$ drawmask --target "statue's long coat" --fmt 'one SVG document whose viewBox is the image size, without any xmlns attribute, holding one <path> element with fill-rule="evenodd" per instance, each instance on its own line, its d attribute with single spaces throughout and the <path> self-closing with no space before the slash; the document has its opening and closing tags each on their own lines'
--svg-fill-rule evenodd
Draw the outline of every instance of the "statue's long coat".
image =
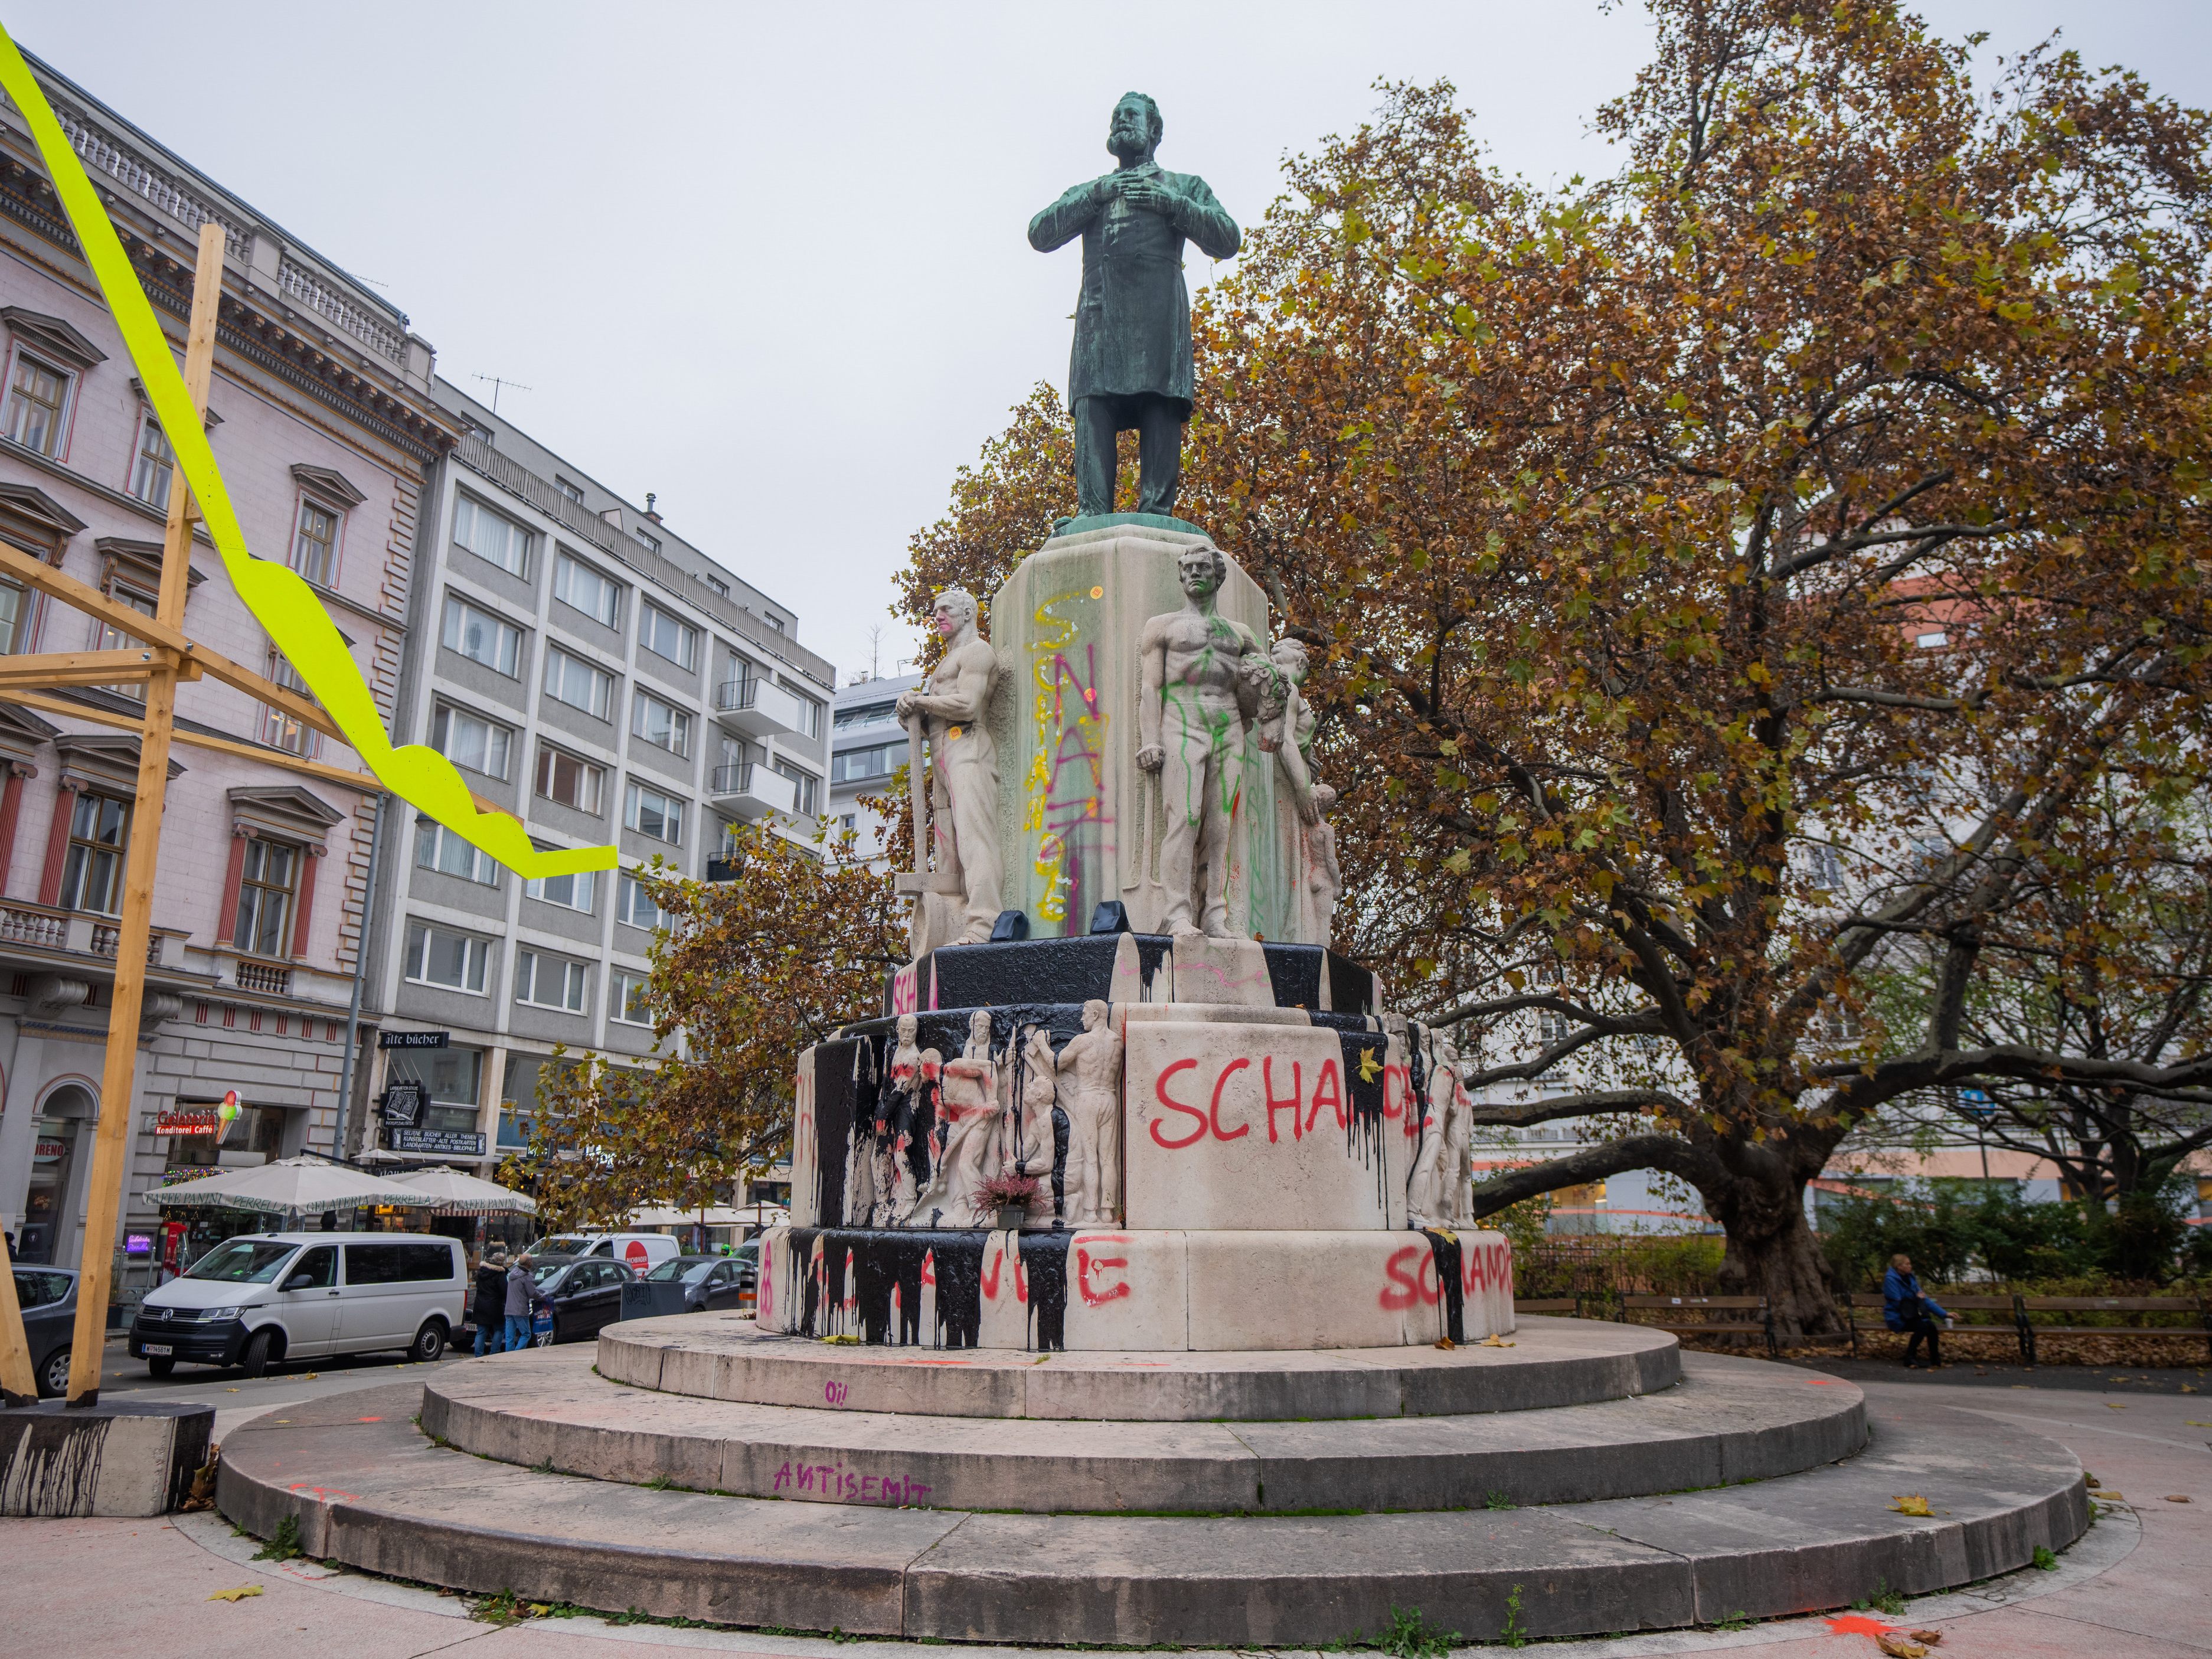
<svg viewBox="0 0 2212 1659">
<path fill-rule="evenodd" d="M 1068 388 L 1070 404 L 1088 396 L 1152 393 L 1175 400 L 1187 415 L 1193 397 L 1194 374 L 1188 295 L 1181 263 L 1186 238 L 1215 259 L 1233 257 L 1241 244 L 1240 231 L 1201 179 L 1144 164 L 1132 172 L 1155 179 L 1177 198 L 1170 216 L 1131 207 L 1115 196 L 1103 210 L 1093 204 L 1097 180 L 1078 185 L 1031 220 L 1029 240 L 1040 252 L 1055 250 L 1079 234 L 1083 240 L 1083 266 Z"/>
</svg>

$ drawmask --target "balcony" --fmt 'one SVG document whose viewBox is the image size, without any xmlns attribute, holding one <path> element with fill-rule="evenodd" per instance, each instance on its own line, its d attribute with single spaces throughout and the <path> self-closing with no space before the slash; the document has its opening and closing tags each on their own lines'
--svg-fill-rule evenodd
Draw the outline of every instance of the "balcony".
<svg viewBox="0 0 2212 1659">
<path fill-rule="evenodd" d="M 778 814 L 794 816 L 798 806 L 798 786 L 795 781 L 775 772 L 765 765 L 747 763 L 717 766 L 712 775 L 709 794 L 716 808 L 743 821 L 754 822 Z"/>
<path fill-rule="evenodd" d="M 769 678 L 757 677 L 726 682 L 715 689 L 715 717 L 724 727 L 757 741 L 803 732 L 805 710 L 800 698 Z"/>
</svg>

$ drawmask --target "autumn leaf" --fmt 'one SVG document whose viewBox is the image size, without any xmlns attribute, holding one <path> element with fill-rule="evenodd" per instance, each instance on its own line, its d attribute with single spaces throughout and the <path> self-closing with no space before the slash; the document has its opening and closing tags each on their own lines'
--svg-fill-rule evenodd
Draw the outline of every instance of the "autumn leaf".
<svg viewBox="0 0 2212 1659">
<path fill-rule="evenodd" d="M 1928 1651 L 1926 1646 L 1896 1631 L 1887 1631 L 1875 1638 L 1878 1650 L 1893 1659 L 1923 1659 Z"/>
<path fill-rule="evenodd" d="M 262 1585 L 255 1584 L 216 1591 L 210 1595 L 206 1600 L 234 1602 L 246 1598 L 261 1596 L 264 1592 Z"/>
<path fill-rule="evenodd" d="M 1931 1512 L 1928 1501 L 1923 1496 L 1911 1495 L 1893 1498 L 1890 1507 L 1897 1512 L 1909 1516 L 1929 1517 Z"/>
</svg>

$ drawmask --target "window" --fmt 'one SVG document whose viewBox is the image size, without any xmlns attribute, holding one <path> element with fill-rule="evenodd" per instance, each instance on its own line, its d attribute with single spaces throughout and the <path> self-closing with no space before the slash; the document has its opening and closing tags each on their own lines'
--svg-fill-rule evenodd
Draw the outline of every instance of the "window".
<svg viewBox="0 0 2212 1659">
<path fill-rule="evenodd" d="M 448 593 L 444 614 L 442 643 L 459 654 L 509 678 L 519 678 L 521 630 L 459 598 Z"/>
<path fill-rule="evenodd" d="M 27 355 L 18 354 L 4 416 L 6 436 L 45 456 L 54 457 L 59 448 L 72 377 Z"/>
<path fill-rule="evenodd" d="M 586 1006 L 586 964 L 526 950 L 517 952 L 515 1000 L 520 1002 L 581 1013 Z"/>
<path fill-rule="evenodd" d="M 841 829 L 846 831 L 855 831 L 857 825 L 857 815 L 854 813 L 847 813 L 840 816 L 838 822 Z"/>
<path fill-rule="evenodd" d="M 712 592 L 720 597 L 727 599 L 731 593 L 727 583 L 712 575 L 708 575 L 702 578 L 706 586 Z"/>
<path fill-rule="evenodd" d="M 489 855 L 427 817 L 418 821 L 416 860 L 417 867 L 436 871 L 488 886 L 498 886 L 500 866 Z"/>
<path fill-rule="evenodd" d="M 623 820 L 624 827 L 645 836 L 678 845 L 681 845 L 684 803 L 664 793 L 633 781 L 627 787 Z"/>
<path fill-rule="evenodd" d="M 629 926 L 649 931 L 668 927 L 672 922 L 672 916 L 655 905 L 649 885 L 627 872 L 623 872 L 619 878 L 617 913 L 617 920 Z"/>
<path fill-rule="evenodd" d="M 556 487 L 563 496 L 581 506 L 585 500 L 585 493 L 580 486 L 556 474 L 555 479 Z"/>
<path fill-rule="evenodd" d="M 688 755 L 691 715 L 659 698 L 641 690 L 635 694 L 632 732 L 647 742 L 679 756 Z"/>
<path fill-rule="evenodd" d="M 131 806 L 127 801 L 88 793 L 79 794 L 71 817 L 69 844 L 59 902 L 64 909 L 113 915 L 118 908 Z"/>
<path fill-rule="evenodd" d="M 890 776 L 907 758 L 907 744 L 897 744 L 848 751 L 832 756 L 830 778 L 832 784 Z"/>
<path fill-rule="evenodd" d="M 346 1283 L 349 1285 L 361 1285 L 449 1281 L 458 1278 L 453 1246 L 446 1242 L 344 1244 Z"/>
<path fill-rule="evenodd" d="M 604 720 L 610 718 L 614 680 L 609 673 L 556 647 L 547 647 L 543 688 L 549 696 Z"/>
<path fill-rule="evenodd" d="M 672 615 L 647 604 L 642 609 L 640 627 L 640 646 L 689 671 L 696 667 L 698 631 Z"/>
<path fill-rule="evenodd" d="M 432 746 L 458 765 L 492 779 L 505 780 L 510 775 L 510 754 L 514 733 L 509 728 L 452 707 L 441 704 L 436 710 L 433 724 Z"/>
<path fill-rule="evenodd" d="M 302 499 L 300 504 L 290 567 L 310 583 L 328 586 L 333 580 L 340 516 L 312 499 Z"/>
<path fill-rule="evenodd" d="M 260 710 L 260 739 L 270 746 L 311 758 L 319 751 L 320 734 L 296 714 L 265 703 Z M 268 655 L 268 678 L 278 685 L 305 696 L 309 695 L 304 680 L 281 653 L 272 647 Z"/>
<path fill-rule="evenodd" d="M 1566 1040 L 1571 1030 L 1570 1017 L 1565 1013 L 1552 1010 L 1540 1010 L 1538 1013 L 1539 1038 L 1541 1043 L 1547 1048 Z"/>
<path fill-rule="evenodd" d="M 823 707 L 818 702 L 794 692 L 794 700 L 799 708 L 799 728 L 803 734 L 811 737 L 818 737 L 821 732 Z"/>
<path fill-rule="evenodd" d="M 166 511 L 173 471 L 173 453 L 150 409 L 143 411 L 128 489 L 132 496 L 158 509 Z"/>
<path fill-rule="evenodd" d="M 17 636 L 23 613 L 23 591 L 21 586 L 10 580 L 0 579 L 0 654 L 11 653 L 15 650 L 18 641 Z"/>
<path fill-rule="evenodd" d="M 834 725 L 838 729 L 889 721 L 894 718 L 896 707 L 894 701 L 885 701 L 841 708 L 835 714 Z"/>
<path fill-rule="evenodd" d="M 480 995 L 484 994 L 488 951 L 485 940 L 418 924 L 409 929 L 404 971 L 409 981 Z"/>
<path fill-rule="evenodd" d="M 513 574 L 527 580 L 532 535 L 520 525 L 461 495 L 456 499 L 454 540 L 458 545 Z"/>
<path fill-rule="evenodd" d="M 424 1084 L 430 1103 L 425 1111 L 422 1127 L 436 1130 L 472 1133 L 477 1122 L 483 1057 L 483 1050 L 462 1045 L 426 1054 L 394 1053 L 392 1077 L 410 1077 Z"/>
<path fill-rule="evenodd" d="M 767 615 L 762 618 L 771 629 L 781 635 L 785 630 L 785 623 L 782 618 L 771 615 Z"/>
<path fill-rule="evenodd" d="M 1946 631 L 1940 630 L 1923 631 L 1916 635 L 1916 645 L 1922 648 L 1936 648 L 1948 645 L 1948 636 Z"/>
<path fill-rule="evenodd" d="M 237 949 L 258 956 L 273 957 L 285 956 L 289 941 L 287 930 L 300 852 L 296 847 L 257 838 L 246 840 L 232 941 Z"/>
<path fill-rule="evenodd" d="M 796 787 L 796 814 L 811 817 L 816 812 L 817 779 L 789 763 L 779 758 L 771 763 L 771 769 L 779 775 L 792 781 Z"/>
<path fill-rule="evenodd" d="M 526 896 L 542 902 L 588 913 L 592 910 L 595 899 L 596 872 L 581 872 L 562 876 L 535 878 L 525 883 Z"/>
<path fill-rule="evenodd" d="M 611 974 L 610 1018 L 617 1024 L 650 1027 L 653 1024 L 649 1005 L 649 980 L 646 975 L 618 970 Z"/>
<path fill-rule="evenodd" d="M 554 587 L 555 598 L 608 627 L 618 626 L 621 592 L 616 583 L 599 571 L 561 549 L 556 556 Z"/>
<path fill-rule="evenodd" d="M 536 793 L 550 800 L 597 817 L 602 811 L 605 769 L 550 746 L 541 746 L 536 783 Z"/>
<path fill-rule="evenodd" d="M 155 598 L 115 582 L 110 586 L 109 597 L 115 602 L 151 617 L 157 613 Z M 101 651 L 128 648 L 135 641 L 110 623 L 101 622 L 95 626 L 93 649 Z M 114 685 L 104 689 L 142 702 L 145 695 L 143 681 Z"/>
<path fill-rule="evenodd" d="M 634 528 L 629 532 L 633 538 L 647 551 L 658 555 L 662 550 L 659 540 L 641 528 Z"/>
</svg>

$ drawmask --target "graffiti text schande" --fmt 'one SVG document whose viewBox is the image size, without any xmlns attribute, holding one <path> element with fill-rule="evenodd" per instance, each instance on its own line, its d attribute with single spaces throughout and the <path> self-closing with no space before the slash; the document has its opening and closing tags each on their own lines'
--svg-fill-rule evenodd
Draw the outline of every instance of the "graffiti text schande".
<svg viewBox="0 0 2212 1659">
<path fill-rule="evenodd" d="M 819 1465 L 785 1462 L 773 1480 L 772 1492 L 824 1501 L 904 1504 L 918 1504 L 933 1488 L 906 1476 L 850 1468 L 842 1464 Z"/>
<path fill-rule="evenodd" d="M 1032 677 L 1036 746 L 1024 784 L 1024 831 L 1037 836 L 1033 862 L 1040 886 L 1033 908 L 1039 921 L 1059 923 L 1083 905 L 1081 849 L 1070 846 L 1079 833 L 1096 839 L 1109 824 L 1104 811 L 1103 754 L 1108 715 L 1100 706 L 1096 642 L 1078 643 L 1079 624 L 1067 611 L 1103 599 L 1103 587 L 1094 586 L 1054 594 L 1037 605 L 1033 614 Z"/>
<path fill-rule="evenodd" d="M 1394 1252 L 1384 1265 L 1386 1282 L 1378 1293 L 1377 1306 L 1385 1310 L 1402 1310 L 1419 1304 L 1436 1306 L 1443 1297 L 1433 1249 L 1425 1243 L 1408 1244 Z M 1501 1239 L 1478 1243 L 1462 1237 L 1460 1255 L 1460 1274 L 1462 1295 L 1469 1297 L 1483 1290 L 1510 1285 L 1510 1249 Z"/>
<path fill-rule="evenodd" d="M 1255 1060 L 1242 1055 L 1211 1062 L 1190 1056 L 1170 1060 L 1154 1079 L 1153 1098 L 1177 1118 L 1155 1118 L 1146 1126 L 1152 1141 L 1164 1150 L 1183 1150 L 1207 1139 L 1233 1142 L 1261 1129 L 1269 1145 L 1301 1141 L 1328 1121 L 1340 1134 L 1350 1127 L 1350 1109 L 1345 1078 L 1337 1057 L 1325 1057 L 1310 1069 L 1304 1060 L 1270 1053 Z M 1407 1066 L 1393 1062 L 1376 1068 L 1382 1083 L 1382 1116 L 1399 1122 L 1405 1136 L 1418 1137 L 1421 1122 Z"/>
</svg>

